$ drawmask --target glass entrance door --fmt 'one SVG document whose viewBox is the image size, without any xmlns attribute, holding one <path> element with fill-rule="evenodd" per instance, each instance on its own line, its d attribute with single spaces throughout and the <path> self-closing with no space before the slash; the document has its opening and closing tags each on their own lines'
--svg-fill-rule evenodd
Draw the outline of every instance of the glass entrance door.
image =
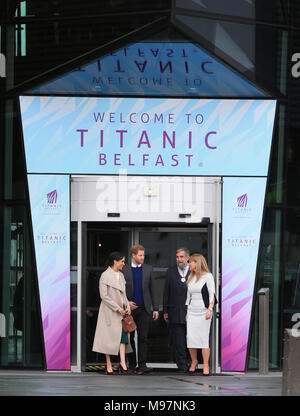
<svg viewBox="0 0 300 416">
<path fill-rule="evenodd" d="M 86 368 L 97 368 L 105 363 L 105 356 L 92 352 L 92 346 L 100 303 L 99 292 L 99 279 L 102 272 L 106 269 L 105 262 L 110 252 L 119 251 L 126 255 L 126 262 L 130 262 L 129 249 L 133 244 L 142 244 L 145 248 L 145 263 L 153 266 L 159 301 L 159 319 L 151 322 L 148 340 L 148 364 L 154 367 L 175 367 L 169 339 L 169 329 L 163 318 L 163 296 L 166 272 L 168 267 L 175 265 L 176 248 L 185 247 L 192 252 L 200 252 L 207 258 L 210 269 L 212 265 L 212 234 L 211 225 L 203 227 L 155 227 L 151 226 L 131 227 L 114 224 L 104 227 L 103 223 L 87 223 L 85 237 L 83 236 L 83 315 L 83 327 L 82 331 L 83 341 L 83 353 L 82 362 L 86 364 Z M 118 362 L 118 357 L 112 357 L 112 361 Z M 202 359 L 199 355 L 199 364 Z"/>
<path fill-rule="evenodd" d="M 148 340 L 148 361 L 152 367 L 177 367 L 174 363 L 172 350 L 170 344 L 169 327 L 165 322 L 163 316 L 163 296 L 166 272 L 169 267 L 175 265 L 176 249 L 186 247 L 192 252 L 200 252 L 207 258 L 209 263 L 211 263 L 211 255 L 208 259 L 208 253 L 212 253 L 210 249 L 211 244 L 209 236 L 208 228 L 165 228 L 159 227 L 150 229 L 137 229 L 136 232 L 139 243 L 145 247 L 145 262 L 153 266 L 159 301 L 159 318 L 156 322 L 152 320 Z M 199 356 L 199 363 L 202 361 Z"/>
<path fill-rule="evenodd" d="M 128 259 L 128 253 L 131 241 L 132 234 L 130 229 L 118 226 L 106 228 L 99 223 L 87 223 L 86 232 L 86 238 L 83 238 L 83 251 L 85 259 L 83 269 L 83 300 L 84 304 L 82 318 L 83 316 L 82 336 L 84 341 L 82 361 L 86 363 L 86 366 L 97 364 L 105 363 L 105 356 L 92 351 L 93 342 L 97 321 L 100 304 L 99 287 L 99 280 L 102 273 L 107 268 L 106 263 L 109 254 L 114 251 L 118 251 L 124 254 Z"/>
</svg>

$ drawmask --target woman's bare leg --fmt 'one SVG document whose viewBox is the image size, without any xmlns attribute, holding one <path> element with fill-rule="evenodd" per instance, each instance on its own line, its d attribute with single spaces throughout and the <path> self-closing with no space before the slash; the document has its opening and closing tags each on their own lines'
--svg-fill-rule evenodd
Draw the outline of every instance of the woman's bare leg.
<svg viewBox="0 0 300 416">
<path fill-rule="evenodd" d="M 198 363 L 197 356 L 197 349 L 195 348 L 189 348 L 188 347 L 191 358 L 191 365 L 189 369 L 190 371 L 194 371 L 195 370 Z"/>
<path fill-rule="evenodd" d="M 209 364 L 210 348 L 202 348 L 203 366 L 203 372 L 204 374 L 208 374 L 209 372 Z"/>
<path fill-rule="evenodd" d="M 126 362 L 125 353 L 126 344 L 122 343 L 120 345 L 120 363 L 123 369 L 126 370 L 127 370 Z"/>
<path fill-rule="evenodd" d="M 112 366 L 111 362 L 110 355 L 106 354 L 106 368 L 107 372 L 112 372 L 113 370 L 112 371 Z"/>
</svg>

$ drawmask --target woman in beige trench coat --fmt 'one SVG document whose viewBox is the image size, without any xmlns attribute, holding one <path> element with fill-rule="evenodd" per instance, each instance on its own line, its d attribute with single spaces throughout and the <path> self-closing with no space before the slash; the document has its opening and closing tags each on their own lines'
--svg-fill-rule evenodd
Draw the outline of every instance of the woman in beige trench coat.
<svg viewBox="0 0 300 416">
<path fill-rule="evenodd" d="M 92 350 L 106 355 L 106 374 L 114 374 L 110 358 L 110 355 L 120 355 L 119 373 L 121 371 L 125 373 L 130 372 L 126 365 L 125 352 L 133 352 L 128 335 L 122 329 L 122 319 L 125 314 L 131 314 L 129 303 L 126 294 L 124 277 L 121 271 L 125 263 L 125 257 L 121 254 L 117 252 L 112 252 L 107 260 L 108 268 L 102 274 L 99 281 L 100 296 L 102 301 L 100 306 L 93 346 Z"/>
</svg>

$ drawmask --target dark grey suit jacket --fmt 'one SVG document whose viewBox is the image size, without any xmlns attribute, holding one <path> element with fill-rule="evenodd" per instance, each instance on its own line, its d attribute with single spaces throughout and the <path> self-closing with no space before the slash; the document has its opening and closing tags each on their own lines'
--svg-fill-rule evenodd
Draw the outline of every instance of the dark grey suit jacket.
<svg viewBox="0 0 300 416">
<path fill-rule="evenodd" d="M 153 273 L 153 269 L 152 266 L 143 263 L 142 268 L 142 286 L 144 303 L 145 309 L 149 314 L 152 312 L 151 307 L 152 305 L 153 310 L 159 310 L 158 300 L 157 293 L 156 285 Z M 123 267 L 122 272 L 125 278 L 126 282 L 126 293 L 128 301 L 132 301 L 133 297 L 133 282 L 131 266 L 127 264 Z"/>
<path fill-rule="evenodd" d="M 181 278 L 182 276 L 179 274 L 177 266 L 173 266 L 168 269 L 166 274 L 166 278 L 163 299 L 163 312 L 168 313 L 168 317 L 169 323 L 180 324 L 186 324 L 186 316 L 187 308 L 185 304 L 187 296 L 187 286 L 186 281 L 182 283 Z M 189 270 L 186 277 L 187 281 L 190 271 Z"/>
</svg>

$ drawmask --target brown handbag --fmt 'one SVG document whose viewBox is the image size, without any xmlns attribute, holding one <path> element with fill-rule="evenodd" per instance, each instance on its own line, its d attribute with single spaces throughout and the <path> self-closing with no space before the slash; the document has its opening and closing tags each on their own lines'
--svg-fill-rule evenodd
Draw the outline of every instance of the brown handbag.
<svg viewBox="0 0 300 416">
<path fill-rule="evenodd" d="M 134 320 L 132 316 L 130 315 L 125 315 L 122 320 L 122 327 L 125 333 L 129 333 L 135 330 L 136 329 L 136 325 Z"/>
</svg>

